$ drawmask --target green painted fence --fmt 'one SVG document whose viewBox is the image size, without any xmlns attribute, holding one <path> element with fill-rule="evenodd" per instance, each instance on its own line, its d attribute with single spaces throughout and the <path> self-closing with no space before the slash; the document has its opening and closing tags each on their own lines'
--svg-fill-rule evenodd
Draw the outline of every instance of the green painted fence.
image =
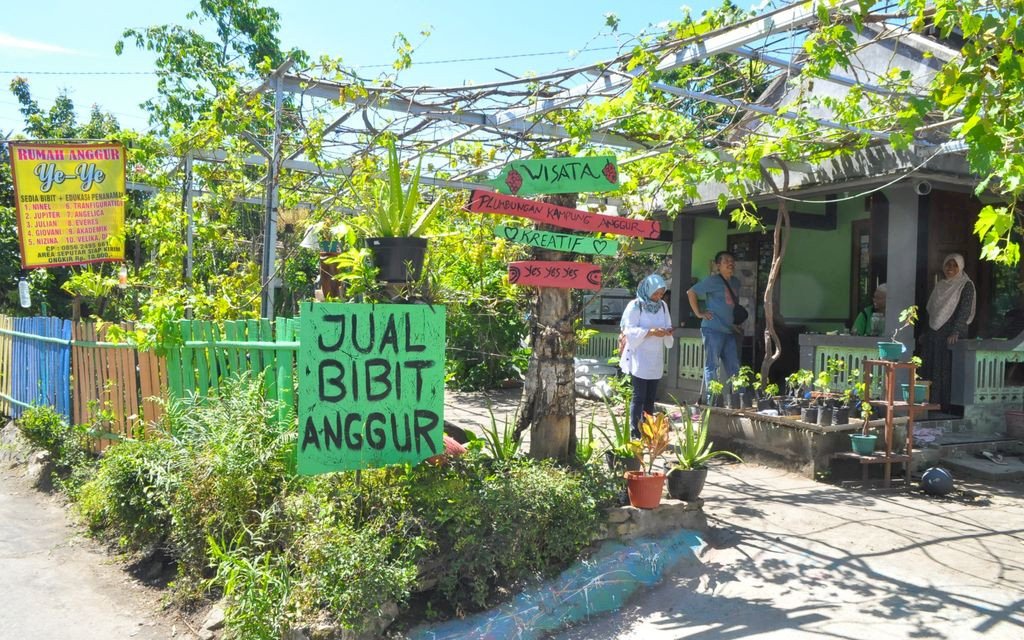
<svg viewBox="0 0 1024 640">
<path fill-rule="evenodd" d="M 129 345 L 103 342 L 90 323 L 77 323 L 60 338 L 53 338 L 44 323 L 0 316 L 0 413 L 16 417 L 25 408 L 34 404 L 48 404 L 80 423 L 90 418 L 89 401 L 105 402 L 126 420 L 143 418 L 137 407 L 145 406 L 144 419 L 151 426 L 162 414 L 161 403 L 152 401 L 154 397 L 186 399 L 191 396 L 206 397 L 216 392 L 228 377 L 240 373 L 263 374 L 265 397 L 271 401 L 280 401 L 279 419 L 290 421 L 294 415 L 298 321 L 294 319 L 228 321 L 221 324 L 196 320 L 179 322 L 163 355 L 140 351 Z M 60 342 L 57 346 L 78 356 L 29 359 L 22 352 L 51 342 Z M 132 426 L 126 422 L 108 435 L 112 438 L 129 434 Z M 46 394 L 26 391 L 30 385 L 40 386 L 44 380 L 48 386 Z"/>
<path fill-rule="evenodd" d="M 195 320 L 178 322 L 178 332 L 173 341 L 178 344 L 167 351 L 168 392 L 172 397 L 183 399 L 191 395 L 206 397 L 217 391 L 225 379 L 238 373 L 264 374 L 265 399 L 281 402 L 280 419 L 284 420 L 294 413 L 295 401 L 295 361 L 298 348 L 297 334 L 298 320 L 279 317 L 274 323 L 268 320 L 250 320 L 226 321 L 221 325 L 215 322 Z"/>
</svg>

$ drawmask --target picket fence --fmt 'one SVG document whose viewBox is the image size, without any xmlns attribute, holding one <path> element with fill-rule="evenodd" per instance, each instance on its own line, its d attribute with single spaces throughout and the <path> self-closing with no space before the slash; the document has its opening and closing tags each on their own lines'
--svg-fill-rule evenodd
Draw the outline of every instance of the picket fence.
<svg viewBox="0 0 1024 640">
<path fill-rule="evenodd" d="M 281 403 L 279 419 L 288 419 L 295 405 L 296 319 L 231 321 L 220 324 L 207 321 L 181 321 L 160 352 L 108 340 L 109 325 L 99 326 L 91 322 L 72 322 L 49 317 L 15 318 L 0 315 L 0 414 L 17 418 L 29 407 L 43 405 L 52 407 L 72 423 L 93 425 L 101 439 L 99 447 L 106 446 L 111 440 L 132 435 L 140 429 L 152 429 L 159 420 L 169 398 L 205 397 L 217 391 L 227 377 L 241 373 L 264 374 L 264 397 Z M 132 324 L 121 324 L 124 331 L 134 331 Z"/>
<path fill-rule="evenodd" d="M 49 405 L 70 420 L 71 410 L 70 381 L 71 369 L 70 364 L 71 322 L 55 318 L 42 317 L 34 318 L 13 318 L 0 316 L 0 395 L 0 412 L 13 417 L 19 417 L 26 408 L 35 405 Z"/>
</svg>

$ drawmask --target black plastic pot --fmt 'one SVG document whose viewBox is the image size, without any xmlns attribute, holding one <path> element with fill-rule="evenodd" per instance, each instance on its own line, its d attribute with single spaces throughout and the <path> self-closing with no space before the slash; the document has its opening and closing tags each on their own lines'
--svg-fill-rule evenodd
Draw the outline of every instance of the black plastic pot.
<svg viewBox="0 0 1024 640">
<path fill-rule="evenodd" d="M 379 279 L 384 282 L 399 283 L 413 282 L 420 278 L 425 257 L 427 242 L 426 238 L 398 237 L 396 238 L 367 238 L 366 243 L 373 257 L 374 264 L 379 270 Z"/>
<path fill-rule="evenodd" d="M 832 421 L 831 425 L 844 425 L 849 423 L 849 407 L 838 407 L 833 410 Z"/>
<path fill-rule="evenodd" d="M 798 401 L 789 397 L 779 397 L 774 399 L 781 416 L 799 416 L 801 409 L 800 405 Z"/>
<path fill-rule="evenodd" d="M 605 458 L 608 468 L 612 471 L 639 471 L 641 467 L 640 461 L 634 457 L 622 457 L 618 456 L 611 450 L 605 452 Z"/>
<path fill-rule="evenodd" d="M 800 411 L 800 421 L 816 425 L 818 417 L 818 406 L 812 406 L 810 407 L 803 407 Z"/>
<path fill-rule="evenodd" d="M 817 424 L 820 426 L 829 426 L 832 424 L 833 408 L 830 406 L 822 406 L 818 408 Z"/>
<path fill-rule="evenodd" d="M 742 395 L 738 392 L 733 392 L 724 394 L 725 402 L 726 403 L 725 408 L 732 409 L 742 409 Z"/>
<path fill-rule="evenodd" d="M 743 409 L 747 409 L 752 407 L 754 403 L 754 397 L 751 391 L 746 389 L 743 389 L 738 392 L 739 398 L 739 408 Z"/>
<path fill-rule="evenodd" d="M 685 470 L 678 468 L 674 468 L 669 471 L 667 478 L 667 490 L 670 498 L 686 501 L 691 501 L 697 499 L 703 489 L 706 480 L 708 469 L 704 468 Z"/>
<path fill-rule="evenodd" d="M 758 399 L 756 405 L 757 411 L 763 411 L 775 408 L 774 401 L 770 398 L 763 399 Z"/>
</svg>

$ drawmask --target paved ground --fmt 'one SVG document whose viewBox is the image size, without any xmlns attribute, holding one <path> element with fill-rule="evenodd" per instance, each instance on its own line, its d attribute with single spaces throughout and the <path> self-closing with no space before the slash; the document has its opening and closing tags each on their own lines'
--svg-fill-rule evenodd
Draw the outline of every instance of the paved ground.
<svg viewBox="0 0 1024 640">
<path fill-rule="evenodd" d="M 915 492 L 857 490 L 816 483 L 789 473 L 746 464 L 718 466 L 711 472 L 703 498 L 711 527 L 708 550 L 694 563 L 677 567 L 663 584 L 635 596 L 626 609 L 561 633 L 559 639 L 794 638 L 847 638 L 854 640 L 913 638 L 1018 640 L 1024 637 L 1024 484 L 959 485 L 971 491 L 954 499 L 934 499 Z M 8 470 L 0 474 L 0 639 L 34 638 L 39 640 L 191 637 L 184 625 L 161 615 L 155 594 L 130 581 L 109 556 L 79 535 L 55 500 L 28 488 Z M 519 391 L 492 394 L 450 394 L 446 418 L 464 426 L 490 424 L 489 404 L 500 424 L 514 411 Z M 603 404 L 580 403 L 581 423 Z"/>
<path fill-rule="evenodd" d="M 860 640 L 903 638 L 1024 639 L 1024 486 L 973 487 L 975 498 L 935 499 L 916 492 L 864 492 L 817 483 L 786 472 L 748 465 L 727 465 L 713 469 L 703 496 L 710 526 L 709 547 L 698 565 L 682 566 L 661 585 L 636 598 L 628 610 L 559 635 L 559 639 L 608 638 L 655 640 L 673 638 L 845 638 Z"/>
<path fill-rule="evenodd" d="M 506 424 L 513 426 L 522 394 L 522 389 L 507 389 L 484 392 L 458 392 L 446 391 L 445 412 L 445 420 L 463 428 L 467 428 L 479 433 L 481 429 L 496 425 L 500 433 Z M 578 398 L 576 402 L 577 424 L 577 434 L 581 437 L 585 436 L 588 423 L 592 421 L 599 427 L 610 428 L 610 420 L 606 406 L 603 402 Z M 529 431 L 524 433 L 522 445 L 524 452 L 529 448 Z"/>
<path fill-rule="evenodd" d="M 697 564 L 683 563 L 662 584 L 635 597 L 626 609 L 555 636 L 561 640 L 609 639 L 746 638 L 847 638 L 854 640 L 908 638 L 1021 640 L 1024 636 L 1024 483 L 960 484 L 954 498 L 934 498 L 913 490 L 864 490 L 818 483 L 784 471 L 746 464 L 716 466 L 702 496 L 711 529 L 707 532 L 709 546 Z M 478 415 L 469 402 L 450 406 L 446 419 L 475 425 Z M 501 423 L 502 411 L 514 411 L 517 395 L 506 392 L 489 398 Z M 489 401 L 476 395 L 475 405 Z"/>
</svg>

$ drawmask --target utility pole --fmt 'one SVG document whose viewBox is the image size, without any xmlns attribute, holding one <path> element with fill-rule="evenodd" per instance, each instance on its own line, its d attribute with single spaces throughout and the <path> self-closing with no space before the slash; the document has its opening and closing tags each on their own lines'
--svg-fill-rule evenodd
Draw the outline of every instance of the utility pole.
<svg viewBox="0 0 1024 640">
<path fill-rule="evenodd" d="M 193 275 L 194 245 L 194 229 L 193 192 L 193 180 L 192 151 L 190 150 L 185 153 L 184 164 L 183 197 L 183 203 L 187 218 L 186 239 L 186 257 L 184 271 L 184 280 L 190 292 L 194 289 Z M 190 305 L 185 309 L 186 319 L 192 319 L 192 309 Z"/>
<path fill-rule="evenodd" d="M 261 317 L 272 320 L 274 312 L 274 290 L 273 281 L 275 273 L 280 167 L 281 161 L 281 117 L 283 92 L 281 85 L 281 75 L 290 65 L 286 64 L 274 72 L 271 83 L 274 93 L 274 130 L 268 176 L 263 253 L 261 271 L 262 292 L 261 309 Z"/>
</svg>

